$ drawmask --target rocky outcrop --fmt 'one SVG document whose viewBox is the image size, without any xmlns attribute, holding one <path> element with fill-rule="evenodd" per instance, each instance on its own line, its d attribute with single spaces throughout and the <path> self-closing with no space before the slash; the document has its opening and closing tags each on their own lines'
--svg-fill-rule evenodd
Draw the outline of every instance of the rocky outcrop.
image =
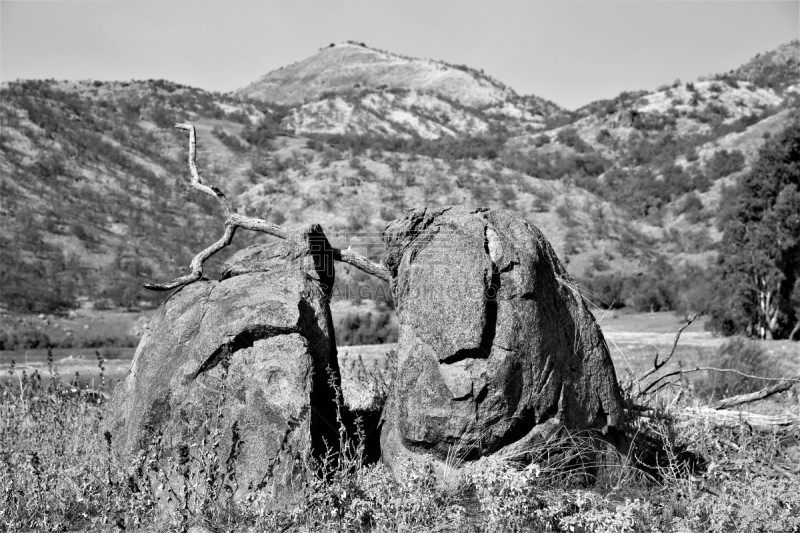
<svg viewBox="0 0 800 533">
<path fill-rule="evenodd" d="M 443 461 L 454 454 L 467 461 L 498 452 L 518 453 L 561 428 L 612 433 L 623 423 L 622 402 L 612 362 L 602 334 L 582 300 L 575 285 L 540 231 L 508 210 L 456 207 L 431 210 L 420 208 L 389 224 L 383 236 L 387 247 L 386 265 L 392 270 L 399 317 L 398 372 L 383 415 L 381 447 L 384 460 L 393 465 L 410 456 L 425 455 Z"/>
<path fill-rule="evenodd" d="M 324 453 L 327 445 L 335 446 L 338 441 L 333 390 L 329 383 L 328 367 L 339 373 L 328 298 L 333 284 L 333 264 L 329 246 L 320 226 L 312 226 L 286 240 L 241 251 L 226 264 L 222 281 L 205 280 L 186 286 L 172 295 L 155 313 L 137 349 L 129 375 L 116 389 L 105 422 L 122 457 L 130 459 L 157 439 L 168 456 L 182 449 L 200 453 L 198 445 L 206 438 L 206 453 L 211 449 L 212 434 L 218 430 L 221 436 L 216 453 L 222 468 L 237 472 L 232 482 L 238 496 L 257 486 L 272 487 L 279 500 L 300 474 L 300 464 Z"/>
</svg>

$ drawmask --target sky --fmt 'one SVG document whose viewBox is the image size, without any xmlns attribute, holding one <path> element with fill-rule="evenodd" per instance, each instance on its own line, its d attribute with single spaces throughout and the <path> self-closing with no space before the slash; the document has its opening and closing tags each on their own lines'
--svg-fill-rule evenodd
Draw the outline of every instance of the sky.
<svg viewBox="0 0 800 533">
<path fill-rule="evenodd" d="M 28 78 L 119 80 L 160 78 L 221 93 L 241 88 L 270 71 L 310 56 L 331 43 L 353 40 L 388 51 L 416 57 L 436 59 L 480 69 L 522 94 L 536 94 L 571 109 L 630 90 L 650 90 L 679 79 L 686 81 L 735 68 L 758 54 L 800 37 L 800 1 L 695 1 L 459 0 L 236 0 L 84 1 L 0 0 L 0 81 Z"/>
</svg>

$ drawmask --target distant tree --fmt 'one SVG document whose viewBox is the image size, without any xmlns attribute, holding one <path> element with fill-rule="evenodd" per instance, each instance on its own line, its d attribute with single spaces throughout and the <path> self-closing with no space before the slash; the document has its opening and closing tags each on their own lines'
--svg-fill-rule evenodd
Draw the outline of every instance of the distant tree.
<svg viewBox="0 0 800 533">
<path fill-rule="evenodd" d="M 713 155 L 706 165 L 706 170 L 709 178 L 713 180 L 727 176 L 744 168 L 745 159 L 743 153 L 737 150 L 731 150 L 730 152 L 726 150 L 720 150 Z"/>
<path fill-rule="evenodd" d="M 684 214 L 689 222 L 696 223 L 702 220 L 701 213 L 704 207 L 703 202 L 696 192 L 692 191 L 687 194 L 677 212 L 678 215 Z"/>
<path fill-rule="evenodd" d="M 563 144 L 574 149 L 580 153 L 588 152 L 591 151 L 591 147 L 580 137 L 576 129 L 571 127 L 560 129 L 556 136 L 557 140 Z"/>
<path fill-rule="evenodd" d="M 798 310 L 796 286 L 800 277 L 800 117 L 795 117 L 792 123 L 763 147 L 751 171 L 741 176 L 729 199 L 721 204 L 729 206 L 720 213 L 719 222 L 724 233 L 717 265 L 717 297 L 711 312 L 711 328 L 726 334 L 741 333 L 762 338 L 786 338 L 797 333 Z"/>
<path fill-rule="evenodd" d="M 534 138 L 533 140 L 536 147 L 540 147 L 551 142 L 551 138 L 547 135 L 543 133 Z"/>
<path fill-rule="evenodd" d="M 281 125 L 283 119 L 287 117 L 290 112 L 290 108 L 276 105 L 271 108 L 266 110 L 264 117 L 254 126 L 250 124 L 246 124 L 240 135 L 245 140 L 253 146 L 270 148 L 271 142 L 277 135 L 286 133 L 285 128 Z"/>
<path fill-rule="evenodd" d="M 150 119 L 160 128 L 171 128 L 177 120 L 177 115 L 171 110 L 161 105 L 155 104 L 150 113 Z"/>
<path fill-rule="evenodd" d="M 611 145 L 614 140 L 610 133 L 608 129 L 602 128 L 595 137 L 595 141 L 601 144 L 606 145 Z"/>
</svg>

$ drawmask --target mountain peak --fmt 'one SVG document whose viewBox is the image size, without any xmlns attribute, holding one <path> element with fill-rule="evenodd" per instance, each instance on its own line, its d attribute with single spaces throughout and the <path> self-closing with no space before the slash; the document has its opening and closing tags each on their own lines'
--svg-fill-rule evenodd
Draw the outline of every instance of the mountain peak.
<svg viewBox="0 0 800 533">
<path fill-rule="evenodd" d="M 365 89 L 395 89 L 434 93 L 444 96 L 461 104 L 472 107 L 492 105 L 517 95 L 512 89 L 477 70 L 433 60 L 414 58 L 376 49 L 354 41 L 349 41 L 324 47 L 316 54 L 293 64 L 270 72 L 251 84 L 238 91 L 236 95 L 287 105 L 294 105 L 316 100 L 326 94 L 344 94 Z"/>
</svg>

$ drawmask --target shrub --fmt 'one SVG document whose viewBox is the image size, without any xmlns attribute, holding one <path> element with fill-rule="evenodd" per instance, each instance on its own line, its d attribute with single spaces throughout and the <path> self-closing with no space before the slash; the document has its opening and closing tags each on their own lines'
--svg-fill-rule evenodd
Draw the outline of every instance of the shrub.
<svg viewBox="0 0 800 533">
<path fill-rule="evenodd" d="M 266 112 L 264 117 L 259 123 L 254 126 L 247 124 L 241 133 L 241 137 L 251 145 L 259 147 L 269 148 L 272 140 L 278 135 L 286 132 L 281 124 L 283 119 L 289 114 L 289 108 L 277 106 L 275 108 Z"/>
<path fill-rule="evenodd" d="M 44 332 L 37 329 L 20 329 L 13 331 L 6 331 L 0 332 L 0 350 L 21 350 L 43 348 L 48 348 L 51 344 L 51 338 Z"/>
<path fill-rule="evenodd" d="M 508 185 L 501 185 L 498 189 L 498 194 L 499 200 L 503 207 L 509 207 L 513 206 L 514 201 L 516 198 L 516 193 L 513 187 Z"/>
<path fill-rule="evenodd" d="M 597 133 L 595 140 L 599 143 L 605 145 L 611 145 L 613 141 L 613 138 L 610 133 L 608 129 L 603 128 Z"/>
<path fill-rule="evenodd" d="M 347 217 L 347 230 L 354 232 L 362 232 L 370 230 L 370 226 L 372 214 L 372 211 L 370 207 L 365 205 L 359 205 L 350 210 Z"/>
<path fill-rule="evenodd" d="M 581 153 L 588 152 L 592 150 L 590 146 L 580 137 L 576 129 L 570 127 L 561 129 L 558 133 L 556 137 L 558 141 L 567 146 L 572 148 Z"/>
<path fill-rule="evenodd" d="M 704 206 L 702 201 L 698 195 L 694 192 L 690 192 L 684 199 L 680 207 L 677 212 L 678 215 L 685 214 L 689 221 L 694 223 L 701 220 L 700 213 Z"/>
<path fill-rule="evenodd" d="M 65 161 L 63 156 L 60 152 L 52 151 L 48 153 L 43 153 L 37 156 L 37 159 L 34 167 L 38 175 L 46 180 L 52 179 L 64 174 L 66 170 Z"/>
<path fill-rule="evenodd" d="M 706 173 L 711 180 L 715 180 L 727 176 L 744 168 L 745 160 L 744 156 L 741 151 L 735 150 L 730 151 L 724 150 L 720 150 L 714 154 L 710 160 L 706 164 Z"/>
<path fill-rule="evenodd" d="M 155 105 L 150 112 L 150 118 L 155 124 L 157 126 L 162 129 L 167 129 L 172 128 L 177 121 L 177 116 L 173 111 L 160 105 Z"/>
<path fill-rule="evenodd" d="M 371 312 L 365 313 L 349 312 L 335 328 L 337 344 L 341 346 L 358 345 L 380 344 L 397 342 L 397 326 L 391 322 L 391 314 L 387 311 L 380 311 L 375 313 Z"/>
<path fill-rule="evenodd" d="M 242 153 L 247 151 L 248 147 L 240 141 L 237 137 L 229 135 L 221 128 L 219 126 L 215 126 L 211 133 L 216 137 L 226 146 L 236 153 Z"/>
<path fill-rule="evenodd" d="M 624 286 L 624 278 L 618 273 L 601 273 L 579 280 L 582 290 L 582 294 L 595 306 L 602 309 L 617 309 L 625 306 L 623 294 Z"/>
<path fill-rule="evenodd" d="M 574 211 L 574 207 L 572 203 L 568 198 L 564 198 L 558 205 L 555 210 L 556 214 L 571 227 L 575 227 Z"/>
</svg>

